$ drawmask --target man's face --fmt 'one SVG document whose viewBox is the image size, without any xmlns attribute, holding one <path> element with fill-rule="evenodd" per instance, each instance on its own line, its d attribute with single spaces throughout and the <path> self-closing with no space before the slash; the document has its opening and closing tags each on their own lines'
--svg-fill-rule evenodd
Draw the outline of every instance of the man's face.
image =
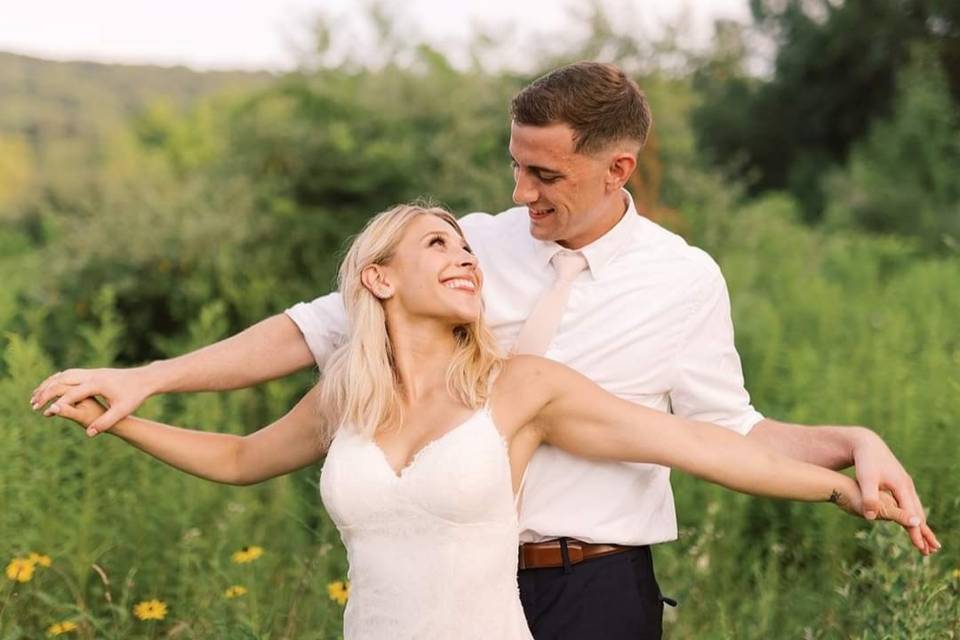
<svg viewBox="0 0 960 640">
<path fill-rule="evenodd" d="M 591 155 L 574 152 L 573 130 L 567 124 L 556 124 L 545 126 L 520 125 L 514 122 L 511 127 L 511 136 L 509 147 L 514 169 L 515 188 L 513 194 L 514 203 L 528 207 L 531 235 L 538 240 L 554 241 L 573 250 L 590 243 L 606 231 L 607 213 L 603 208 L 608 165 L 603 154 Z"/>
</svg>

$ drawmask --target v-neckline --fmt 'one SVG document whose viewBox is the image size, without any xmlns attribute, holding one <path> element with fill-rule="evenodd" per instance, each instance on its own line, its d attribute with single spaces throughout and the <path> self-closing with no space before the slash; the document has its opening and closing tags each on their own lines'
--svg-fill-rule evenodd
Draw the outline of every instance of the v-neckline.
<svg viewBox="0 0 960 640">
<path fill-rule="evenodd" d="M 387 470 L 394 476 L 395 480 L 401 480 L 405 477 L 406 473 L 412 469 L 422 454 L 433 446 L 459 430 L 474 420 L 477 416 L 486 411 L 487 407 L 485 406 L 476 411 L 459 423 L 449 429 L 439 436 L 429 441 L 414 453 L 409 460 L 398 472 L 391 463 L 386 453 L 373 437 L 369 439 L 370 444 L 376 449 Z"/>
</svg>

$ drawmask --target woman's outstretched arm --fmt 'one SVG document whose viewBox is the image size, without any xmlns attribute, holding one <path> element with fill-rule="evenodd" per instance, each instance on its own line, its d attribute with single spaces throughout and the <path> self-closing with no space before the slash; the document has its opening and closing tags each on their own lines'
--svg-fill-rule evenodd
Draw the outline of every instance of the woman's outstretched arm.
<svg viewBox="0 0 960 640">
<path fill-rule="evenodd" d="M 192 475 L 217 482 L 235 485 L 250 485 L 297 470 L 319 460 L 324 452 L 317 434 L 320 417 L 317 408 L 318 387 L 314 386 L 287 414 L 264 428 L 245 436 L 192 430 L 134 417 L 124 418 L 109 432 L 165 463 Z M 62 406 L 59 416 L 70 419 L 85 428 L 105 412 L 104 407 L 91 398 L 75 404 Z"/>
<path fill-rule="evenodd" d="M 833 502 L 850 512 L 862 515 L 861 495 L 857 483 L 843 474 L 781 455 L 745 437 L 715 425 L 683 418 L 645 407 L 617 398 L 572 369 L 545 359 L 527 357 L 521 365 L 523 378 L 531 389 L 538 389 L 538 408 L 531 422 L 541 434 L 542 441 L 589 458 L 655 463 L 675 468 L 731 489 L 754 495 L 809 501 Z M 881 518 L 896 521 L 907 527 L 912 526 L 891 496 L 884 494 Z M 927 542 L 934 547 L 934 537 Z"/>
</svg>

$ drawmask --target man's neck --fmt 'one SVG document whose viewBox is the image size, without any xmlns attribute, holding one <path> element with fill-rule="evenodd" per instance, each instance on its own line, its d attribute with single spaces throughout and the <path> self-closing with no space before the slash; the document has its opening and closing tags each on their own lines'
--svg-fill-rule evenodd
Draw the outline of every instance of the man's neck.
<svg viewBox="0 0 960 640">
<path fill-rule="evenodd" d="M 572 250 L 578 250 L 590 244 L 605 235 L 617 225 L 629 209 L 629 203 L 622 191 L 619 191 L 601 205 L 603 212 L 594 225 L 584 233 L 573 238 L 556 241 L 563 247 Z"/>
</svg>

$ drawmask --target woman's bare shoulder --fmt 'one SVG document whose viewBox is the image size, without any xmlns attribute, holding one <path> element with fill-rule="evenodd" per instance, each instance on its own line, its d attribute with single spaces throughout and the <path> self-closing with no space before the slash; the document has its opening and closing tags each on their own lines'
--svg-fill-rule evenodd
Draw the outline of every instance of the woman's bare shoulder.
<svg viewBox="0 0 960 640">
<path fill-rule="evenodd" d="M 501 378 L 505 376 L 544 376 L 555 375 L 555 371 L 559 368 L 564 368 L 564 365 L 544 357 L 540 356 L 523 354 L 525 355 L 513 355 L 504 360 L 503 369 L 501 374 Z"/>
<path fill-rule="evenodd" d="M 519 403 L 524 405 L 542 403 L 548 400 L 555 390 L 558 382 L 567 369 L 564 365 L 540 356 L 526 355 L 514 355 L 505 360 L 493 388 L 494 396 L 508 399 L 512 403 Z"/>
</svg>

